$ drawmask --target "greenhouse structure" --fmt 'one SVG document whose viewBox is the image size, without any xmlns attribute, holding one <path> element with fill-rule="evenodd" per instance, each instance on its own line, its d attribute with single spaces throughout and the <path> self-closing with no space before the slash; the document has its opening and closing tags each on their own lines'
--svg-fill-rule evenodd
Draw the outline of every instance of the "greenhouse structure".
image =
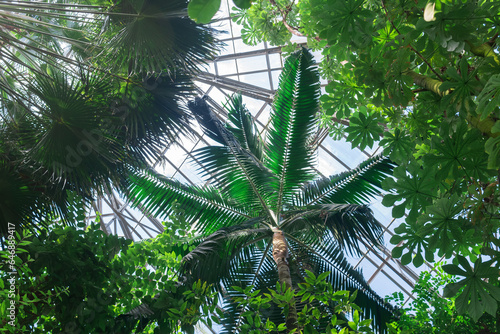
<svg viewBox="0 0 500 334">
<path fill-rule="evenodd" d="M 0 1 L 0 233 L 2 261 L 0 275 L 0 333 L 498 333 L 500 329 L 500 134 L 500 51 L 498 44 L 500 5 L 497 1 L 243 0 L 54 0 Z"/>
</svg>

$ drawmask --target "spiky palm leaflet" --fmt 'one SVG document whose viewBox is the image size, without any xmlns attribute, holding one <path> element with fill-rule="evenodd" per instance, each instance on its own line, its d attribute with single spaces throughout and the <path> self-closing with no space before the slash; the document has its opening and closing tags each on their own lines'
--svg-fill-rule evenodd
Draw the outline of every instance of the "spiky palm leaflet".
<svg viewBox="0 0 500 334">
<path fill-rule="evenodd" d="M 358 237 L 376 245 L 380 243 L 382 228 L 364 203 L 380 191 L 380 183 L 392 169 L 391 163 L 383 157 L 375 157 L 350 172 L 328 178 L 316 179 L 314 171 L 315 156 L 310 145 L 316 126 L 315 114 L 318 110 L 319 78 L 311 54 L 304 50 L 290 56 L 286 61 L 273 107 L 266 145 L 259 136 L 249 112 L 243 107 L 240 96 L 233 97 L 228 103 L 229 120 L 225 127 L 216 117 L 203 99 L 198 99 L 189 105 L 206 134 L 219 144 L 196 150 L 196 157 L 213 182 L 204 195 L 199 187 L 186 187 L 181 193 L 177 184 L 152 173 L 144 179 L 133 179 L 129 192 L 138 199 L 146 200 L 145 206 L 150 210 L 167 215 L 172 201 L 176 200 L 184 205 L 194 228 L 200 233 L 201 241 L 195 249 L 184 257 L 181 275 L 214 283 L 226 298 L 229 315 L 224 323 L 226 332 L 234 332 L 240 323 L 243 310 L 231 302 L 231 297 L 239 293 L 230 287 L 254 285 L 260 288 L 273 287 L 277 280 L 291 288 L 300 282 L 306 270 L 316 272 L 331 271 L 328 281 L 337 289 L 359 290 L 357 301 L 365 312 L 365 316 L 372 318 L 381 332 L 391 314 L 391 307 L 372 291 L 359 272 L 353 269 L 345 259 L 343 252 L 359 253 Z M 293 309 L 287 316 L 288 331 L 297 326 Z"/>
</svg>

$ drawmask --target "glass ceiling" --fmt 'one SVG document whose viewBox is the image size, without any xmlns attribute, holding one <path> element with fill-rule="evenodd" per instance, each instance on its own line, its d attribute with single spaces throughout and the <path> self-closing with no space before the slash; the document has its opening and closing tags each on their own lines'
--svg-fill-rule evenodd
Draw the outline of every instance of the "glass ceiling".
<svg viewBox="0 0 500 334">
<path fill-rule="evenodd" d="M 219 39 L 225 44 L 225 48 L 215 60 L 204 67 L 196 82 L 199 95 L 205 97 L 219 118 L 224 120 L 227 116 L 222 107 L 228 96 L 236 92 L 241 92 L 244 103 L 252 114 L 260 132 L 265 131 L 268 123 L 273 95 L 276 89 L 283 62 L 281 48 L 271 47 L 264 43 L 254 46 L 245 45 L 240 38 L 240 26 L 229 19 L 229 4 L 224 1 L 213 27 L 224 32 L 219 35 Z M 418 269 L 412 265 L 402 266 L 400 261 L 391 257 L 391 250 L 394 246 L 388 242 L 402 220 L 391 218 L 391 209 L 381 205 L 381 196 L 370 205 L 376 217 L 384 226 L 384 248 L 375 250 L 371 244 L 364 244 L 364 255 L 359 258 L 350 258 L 352 264 L 362 270 L 365 278 L 379 295 L 384 296 L 401 291 L 407 301 L 412 298 L 411 291 L 420 271 L 433 269 L 427 264 Z M 101 226 L 105 231 L 135 240 L 139 240 L 153 237 L 163 230 L 161 222 L 144 211 L 130 208 L 127 203 L 113 192 L 109 192 L 106 196 L 95 202 L 88 220 L 92 221 L 96 219 L 96 212 L 99 212 Z M 193 124 L 194 136 L 185 137 L 167 147 L 161 153 L 161 159 L 155 163 L 155 168 L 164 175 L 175 178 L 187 184 L 201 185 L 207 182 L 198 175 L 199 166 L 191 153 L 196 149 L 211 143 L 211 139 L 205 138 L 197 124 Z M 317 134 L 317 172 L 326 176 L 339 173 L 355 167 L 361 162 L 371 156 L 380 152 L 377 147 L 371 150 L 351 149 L 351 144 L 344 140 L 334 141 L 323 128 Z M 305 40 L 295 39 L 298 44 Z"/>
</svg>

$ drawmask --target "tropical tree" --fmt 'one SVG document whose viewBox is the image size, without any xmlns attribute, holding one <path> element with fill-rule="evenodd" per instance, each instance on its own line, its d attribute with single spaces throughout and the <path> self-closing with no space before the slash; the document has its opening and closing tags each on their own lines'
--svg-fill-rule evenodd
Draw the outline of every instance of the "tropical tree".
<svg viewBox="0 0 500 334">
<path fill-rule="evenodd" d="M 140 169 L 150 161 L 156 159 L 160 148 L 187 130 L 190 118 L 183 102 L 194 90 L 191 77 L 199 64 L 212 56 L 217 49 L 212 30 L 196 24 L 186 17 L 186 2 L 182 0 L 165 2 L 157 0 L 145 1 L 132 0 L 108 1 L 85 1 L 1 2 L 0 7 L 0 33 L 2 40 L 0 51 L 0 200 L 0 233 L 5 233 L 9 222 L 20 228 L 39 226 L 47 216 L 56 215 L 69 222 L 74 220 L 76 206 L 87 203 L 99 193 L 119 186 L 126 167 Z"/>
<path fill-rule="evenodd" d="M 312 55 L 304 49 L 291 55 L 286 61 L 275 97 L 268 134 L 265 141 L 260 137 L 250 114 L 243 106 L 241 96 L 235 95 L 227 103 L 229 118 L 225 126 L 215 115 L 204 100 L 199 98 L 190 103 L 189 107 L 198 120 L 205 134 L 218 144 L 196 150 L 196 157 L 212 184 L 206 187 L 185 185 L 151 171 L 140 177 L 130 176 L 130 194 L 155 215 L 169 215 L 174 200 L 185 210 L 187 221 L 191 222 L 200 239 L 198 246 L 184 256 L 181 275 L 189 279 L 200 279 L 215 284 L 225 298 L 228 315 L 224 322 L 226 332 L 235 331 L 244 321 L 244 310 L 230 298 L 241 295 L 241 289 L 251 285 L 261 292 L 273 286 L 276 281 L 285 286 L 288 295 L 303 280 L 306 270 L 316 273 L 331 272 L 326 279 L 337 290 L 358 290 L 356 303 L 363 308 L 365 318 L 373 318 L 381 332 L 390 317 L 392 309 L 367 284 L 359 271 L 353 269 L 344 257 L 345 250 L 355 255 L 360 253 L 359 240 L 376 245 L 380 245 L 382 229 L 365 203 L 380 192 L 381 181 L 392 171 L 393 165 L 384 157 L 372 158 L 351 171 L 329 177 L 317 178 L 314 168 L 315 157 L 314 136 L 317 129 L 316 113 L 319 109 L 319 76 Z M 297 328 L 297 310 L 302 309 L 307 298 L 285 307 L 287 331 Z M 280 312 L 272 308 L 265 316 L 273 319 L 281 317 Z M 327 310 L 329 306 L 316 305 Z"/>
</svg>

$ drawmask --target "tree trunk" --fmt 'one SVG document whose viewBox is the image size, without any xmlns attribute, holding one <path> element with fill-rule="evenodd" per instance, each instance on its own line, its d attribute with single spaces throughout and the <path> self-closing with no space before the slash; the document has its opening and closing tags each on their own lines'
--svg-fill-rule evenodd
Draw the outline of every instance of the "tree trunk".
<svg viewBox="0 0 500 334">
<path fill-rule="evenodd" d="M 289 265 L 287 260 L 288 256 L 288 246 L 285 238 L 283 232 L 277 229 L 274 229 L 273 240 L 273 257 L 276 263 L 279 277 L 279 282 L 282 286 L 284 282 L 285 283 L 287 290 L 292 290 L 292 284 Z M 286 321 L 287 331 L 289 332 L 297 327 L 297 313 L 295 305 L 295 301 L 296 300 L 292 299 Z"/>
</svg>

